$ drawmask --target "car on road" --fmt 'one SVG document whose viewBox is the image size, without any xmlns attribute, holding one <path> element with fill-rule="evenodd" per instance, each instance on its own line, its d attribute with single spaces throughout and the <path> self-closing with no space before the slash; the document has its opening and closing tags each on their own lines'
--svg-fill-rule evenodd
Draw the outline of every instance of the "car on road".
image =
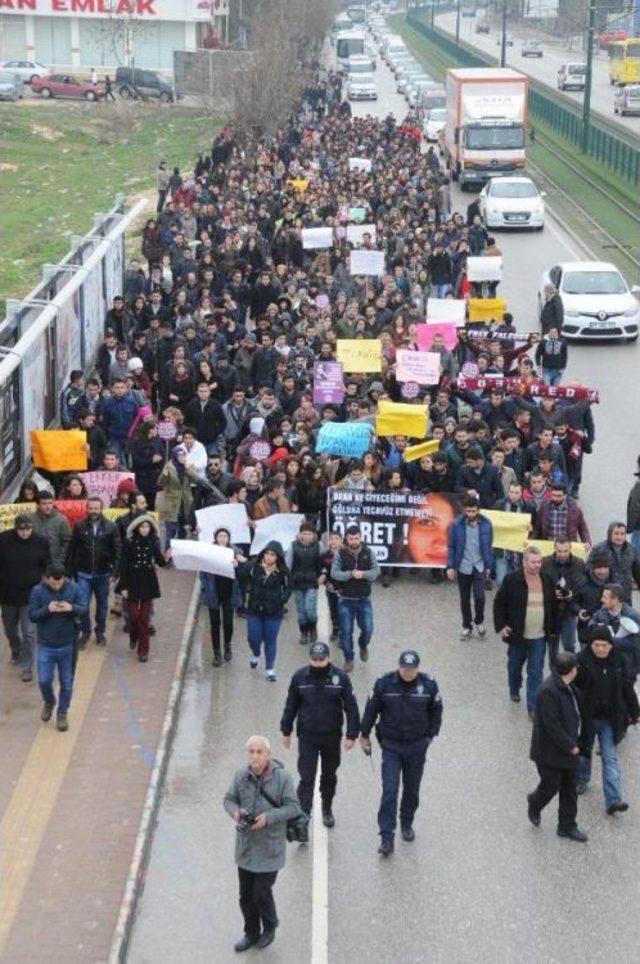
<svg viewBox="0 0 640 964">
<path fill-rule="evenodd" d="M 541 42 L 536 40 L 526 40 L 522 42 L 521 56 L 526 57 L 530 57 L 543 58 L 543 47 Z"/>
<path fill-rule="evenodd" d="M 640 322 L 640 303 L 636 297 L 640 292 L 640 286 L 634 286 L 630 289 L 617 267 L 612 263 L 593 261 L 575 261 L 557 264 L 545 271 L 542 276 L 538 293 L 538 309 L 540 313 L 545 285 L 551 283 L 555 286 L 562 301 L 564 312 L 563 335 L 570 339 L 637 341 Z"/>
<path fill-rule="evenodd" d="M 475 25 L 475 34 L 489 34 L 490 30 L 490 25 L 488 21 L 484 20 L 478 20 Z"/>
<path fill-rule="evenodd" d="M 360 74 L 370 74 L 374 68 L 372 65 L 372 60 L 370 56 L 365 54 L 349 57 L 346 67 L 347 80 L 351 78 L 352 76 Z"/>
<path fill-rule="evenodd" d="M 362 100 L 378 100 L 378 93 L 376 83 L 373 74 L 358 74 L 349 75 L 347 87 L 347 97 L 349 101 Z"/>
<path fill-rule="evenodd" d="M 536 230 L 543 230 L 545 211 L 544 196 L 530 178 L 523 176 L 491 178 L 483 188 L 479 196 L 479 210 L 487 228 L 532 228 Z"/>
<path fill-rule="evenodd" d="M 586 79 L 586 63 L 582 62 L 569 62 L 562 64 L 558 70 L 557 77 L 557 86 L 559 90 L 575 89 L 580 91 L 584 90 Z"/>
<path fill-rule="evenodd" d="M 446 123 L 447 113 L 446 108 L 435 108 L 430 111 L 428 118 L 423 125 L 423 130 L 425 137 L 428 142 L 437 142 L 439 133 L 444 129 Z"/>
<path fill-rule="evenodd" d="M 640 114 L 640 84 L 631 84 L 617 89 L 614 95 L 614 113 L 623 116 L 630 114 Z"/>
<path fill-rule="evenodd" d="M 505 45 L 510 47 L 514 45 L 514 39 L 512 34 L 508 33 L 507 32 L 505 40 Z M 497 39 L 497 44 L 499 47 L 502 43 L 502 34 L 500 34 Z"/>
<path fill-rule="evenodd" d="M 95 101 L 104 97 L 105 93 L 104 85 L 80 80 L 68 74 L 53 74 L 48 77 L 35 79 L 31 85 L 33 92 L 45 98 L 84 99 L 88 101 Z"/>
<path fill-rule="evenodd" d="M 29 83 L 36 78 L 49 76 L 52 72 L 50 67 L 44 65 L 38 62 L 27 60 L 15 60 L 0 61 L 0 69 L 4 71 L 8 71 L 21 77 L 23 81 Z"/>
<path fill-rule="evenodd" d="M 18 75 L 8 71 L 0 70 L 0 100 L 8 100 L 17 101 L 23 98 L 24 94 L 24 87 L 22 78 Z"/>
</svg>

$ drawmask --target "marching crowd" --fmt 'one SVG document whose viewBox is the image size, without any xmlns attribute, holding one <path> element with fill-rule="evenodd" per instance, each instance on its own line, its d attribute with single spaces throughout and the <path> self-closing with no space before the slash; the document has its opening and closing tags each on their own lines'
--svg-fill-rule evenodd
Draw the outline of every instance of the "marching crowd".
<svg viewBox="0 0 640 964">
<path fill-rule="evenodd" d="M 416 326 L 423 322 L 429 300 L 495 296 L 467 278 L 467 256 L 501 254 L 472 204 L 464 213 L 452 210 L 449 184 L 432 149 L 423 154 L 411 122 L 351 117 L 341 98 L 339 78 L 330 71 L 310 87 L 288 127 L 262 139 L 224 127 L 187 177 L 176 170 L 160 191 L 157 214 L 143 227 L 141 257 L 128 263 L 122 296 L 113 299 L 93 374 L 73 373 L 60 398 L 61 424 L 86 431 L 89 469 L 134 473 L 118 488 L 115 505 L 125 510 L 116 522 L 105 517 L 103 499 L 88 498 L 86 517 L 71 527 L 53 499 L 87 500 L 80 475 L 38 477 L 25 483 L 16 501 L 32 504 L 0 538 L 0 600 L 4 629 L 25 683 L 32 679 L 35 646 L 46 721 L 54 712 L 53 669 L 59 667 L 58 728 L 66 729 L 75 660 L 91 639 L 90 600 L 95 595 L 95 642 L 104 646 L 111 582 L 116 583 L 131 644 L 142 662 L 148 659 L 154 601 L 161 595 L 155 567 L 171 565 L 170 540 L 198 536 L 197 511 L 211 506 L 244 505 L 250 530 L 269 517 L 296 512 L 305 517 L 291 546 L 275 539 L 252 557 L 249 543 L 232 545 L 231 526 L 217 527 L 214 542 L 234 548 L 236 578 L 201 572 L 202 600 L 209 613 L 214 666 L 231 661 L 236 617 L 246 618 L 251 668 L 256 669 L 263 650 L 266 677 L 275 681 L 278 632 L 288 605 L 295 603 L 301 642 L 311 645 L 311 666 L 331 681 L 328 642 L 340 642 L 340 693 L 351 692 L 356 622 L 359 656 L 366 661 L 374 631 L 371 585 L 379 578 L 385 590 L 401 570 L 382 565 L 356 522 L 327 532 L 327 499 L 332 487 L 356 493 L 406 491 L 449 494 L 457 499 L 457 515 L 449 527 L 447 559 L 429 573 L 431 582 L 458 581 L 463 640 L 486 636 L 485 595 L 494 588 L 494 628 L 507 645 L 509 698 L 519 702 L 523 668 L 527 667 L 526 705 L 534 723 L 534 752 L 542 783 L 528 803 L 533 822 L 554 791 L 561 794 L 560 830 L 576 839 L 574 758 L 579 759 L 578 789 L 588 781 L 593 740 L 600 739 L 608 811 L 624 810 L 615 748 L 629 723 L 640 717 L 633 681 L 640 668 L 640 614 L 631 606 L 640 544 L 640 482 L 630 493 L 627 519 L 614 515 L 607 533 L 593 533 L 579 503 L 583 464 L 595 445 L 594 392 L 562 380 L 568 360 L 560 299 L 549 286 L 542 309 L 542 333 L 521 334 L 507 310 L 482 326 L 466 323 L 450 349 L 436 333 L 427 348 L 441 357 L 437 385 L 404 384 L 396 376 L 396 352 L 417 349 Z M 406 449 L 426 439 L 377 435 L 360 459 L 316 451 L 317 434 L 326 423 L 374 422 L 383 400 L 421 405 L 428 413 L 429 454 L 407 462 Z M 319 404 L 314 383 L 315 364 L 335 361 L 339 339 L 379 341 L 380 365 L 370 373 L 344 372 L 342 400 Z M 529 537 L 553 544 L 545 558 L 536 543 L 519 552 L 495 547 L 488 510 L 529 515 Z M 376 229 L 361 240 L 362 248 L 385 252 L 383 277 L 351 275 L 347 226 L 354 208 Z M 376 717 L 389 703 L 378 690 L 361 726 L 356 707 L 348 738 L 363 734 L 364 748 Z M 383 839 L 393 836 L 401 764 L 380 814 Z M 327 592 L 332 639 L 318 641 L 318 591 Z M 329 226 L 332 246 L 317 251 L 302 244 L 304 230 Z M 550 754 L 546 740 L 561 713 L 568 719 L 564 745 Z M 404 654 L 407 680 L 393 675 L 399 693 L 416 686 L 418 662 Z M 339 761 L 333 754 L 323 806 L 330 815 L 332 778 Z M 439 729 L 439 719 L 412 737 L 426 745 Z M 416 788 L 403 820 L 408 833 L 418 801 Z M 371 170 L 350 169 L 349 157 L 370 158 Z M 251 752 L 268 765 L 268 751 L 254 741 Z M 281 732 L 289 737 L 293 723 L 291 702 Z M 542 683 L 546 654 L 554 675 Z M 300 802 L 309 811 L 308 775 Z M 428 606 L 430 585 L 419 583 Z M 255 938 L 255 915 L 247 933 Z"/>
</svg>

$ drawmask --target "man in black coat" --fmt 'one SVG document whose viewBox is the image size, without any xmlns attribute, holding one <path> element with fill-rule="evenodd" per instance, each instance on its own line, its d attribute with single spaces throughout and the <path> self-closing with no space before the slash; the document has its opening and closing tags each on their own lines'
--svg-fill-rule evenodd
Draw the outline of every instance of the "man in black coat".
<svg viewBox="0 0 640 964">
<path fill-rule="evenodd" d="M 189 402 L 185 408 L 185 422 L 195 429 L 197 440 L 203 444 L 208 455 L 218 454 L 220 443 L 226 424 L 226 418 L 221 404 L 212 395 L 211 387 L 205 382 L 201 382 L 196 388 L 196 397 Z"/>
<path fill-rule="evenodd" d="M 96 595 L 96 644 L 106 646 L 106 621 L 110 583 L 118 568 L 120 554 L 121 542 L 116 524 L 103 516 L 103 501 L 99 498 L 88 498 L 87 503 L 87 517 L 79 521 L 74 527 L 67 554 L 66 568 L 69 574 L 77 581 L 85 596 L 88 608 L 81 621 L 81 635 L 80 648 L 84 649 L 91 635 L 91 627 L 89 611 L 92 594 Z"/>
<path fill-rule="evenodd" d="M 564 313 L 562 301 L 554 285 L 550 283 L 544 286 L 544 300 L 541 305 L 540 312 L 540 321 L 543 334 L 547 333 L 551 327 L 555 327 L 559 333 L 561 332 L 564 318 Z"/>
<path fill-rule="evenodd" d="M 579 745 L 584 732 L 580 692 L 572 686 L 577 674 L 577 659 L 573 653 L 561 653 L 556 657 L 552 674 L 544 681 L 537 694 L 530 755 L 538 770 L 540 781 L 533 793 L 527 795 L 529 819 L 534 826 L 539 827 L 541 812 L 557 793 L 559 797 L 557 835 L 578 842 L 586 842 L 588 838 L 586 833 L 577 826 L 577 804 L 576 769 L 580 752 Z"/>
<path fill-rule="evenodd" d="M 472 446 L 465 454 L 464 464 L 458 471 L 454 490 L 476 496 L 482 508 L 488 509 L 493 507 L 498 500 L 504 497 L 504 492 L 497 469 L 485 461 L 481 449 Z"/>
<path fill-rule="evenodd" d="M 33 678 L 33 662 L 36 638 L 35 627 L 28 616 L 28 606 L 31 589 L 40 582 L 51 560 L 49 543 L 46 538 L 35 533 L 30 515 L 21 514 L 16 517 L 14 528 L 0 533 L 0 603 L 3 627 L 10 645 L 12 663 L 19 664 L 23 682 L 30 682 Z"/>
</svg>

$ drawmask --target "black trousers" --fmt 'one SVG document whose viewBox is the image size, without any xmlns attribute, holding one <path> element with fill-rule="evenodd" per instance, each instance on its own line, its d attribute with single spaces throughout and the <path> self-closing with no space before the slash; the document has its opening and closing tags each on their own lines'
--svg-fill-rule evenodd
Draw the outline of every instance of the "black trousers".
<svg viewBox="0 0 640 964">
<path fill-rule="evenodd" d="M 484 624 L 484 614 L 486 594 L 486 580 L 484 571 L 475 570 L 470 575 L 458 571 L 458 585 L 463 626 L 468 629 L 472 628 L 473 624 L 471 604 L 471 596 L 473 591 L 476 625 Z"/>
<path fill-rule="evenodd" d="M 558 818 L 558 829 L 564 831 L 572 830 L 576 825 L 577 807 L 576 772 L 574 768 L 559 768 L 537 765 L 538 772 L 540 776 L 540 783 L 530 797 L 532 805 L 537 811 L 541 811 L 557 794 L 559 795 Z"/>
<path fill-rule="evenodd" d="M 275 929 L 278 925 L 277 913 L 272 890 L 277 877 L 277 872 L 271 872 L 257 873 L 238 867 L 239 885 L 239 901 L 244 920 L 244 930 L 246 935 L 255 939 L 261 932 L 261 927 L 266 930 Z"/>
<path fill-rule="evenodd" d="M 233 634 L 233 610 L 230 598 L 220 601 L 220 607 L 216 609 L 209 609 L 209 614 L 212 646 L 214 653 L 220 652 L 221 611 L 222 613 L 222 624 L 225 647 L 231 643 Z"/>
<path fill-rule="evenodd" d="M 337 782 L 337 770 L 340 764 L 341 755 L 340 751 L 341 733 L 318 736 L 304 735 L 299 738 L 298 770 L 300 777 L 298 789 L 298 796 L 301 808 L 309 815 L 312 811 L 313 795 L 318 762 L 319 757 L 321 762 L 320 792 L 323 807 L 330 807 L 336 790 Z"/>
</svg>

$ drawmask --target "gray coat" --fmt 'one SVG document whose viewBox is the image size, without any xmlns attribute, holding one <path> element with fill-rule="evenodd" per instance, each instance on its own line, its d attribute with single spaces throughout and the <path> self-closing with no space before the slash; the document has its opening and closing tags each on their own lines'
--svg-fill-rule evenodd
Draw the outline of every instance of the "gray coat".
<svg viewBox="0 0 640 964">
<path fill-rule="evenodd" d="M 31 516 L 34 532 L 46 539 L 49 545 L 52 563 L 64 566 L 68 547 L 71 537 L 71 528 L 67 519 L 55 506 L 50 516 L 36 510 Z"/>
<path fill-rule="evenodd" d="M 271 760 L 268 776 L 263 782 L 264 790 L 279 806 L 273 807 L 259 791 L 261 780 L 246 766 L 236 772 L 224 799 L 225 810 L 232 815 L 240 809 L 246 809 L 254 818 L 263 813 L 267 813 L 267 825 L 261 830 L 236 833 L 235 860 L 238 867 L 256 873 L 280 871 L 285 865 L 286 849 L 286 825 L 288 820 L 301 813 L 292 775 L 287 772 L 279 761 Z"/>
</svg>

